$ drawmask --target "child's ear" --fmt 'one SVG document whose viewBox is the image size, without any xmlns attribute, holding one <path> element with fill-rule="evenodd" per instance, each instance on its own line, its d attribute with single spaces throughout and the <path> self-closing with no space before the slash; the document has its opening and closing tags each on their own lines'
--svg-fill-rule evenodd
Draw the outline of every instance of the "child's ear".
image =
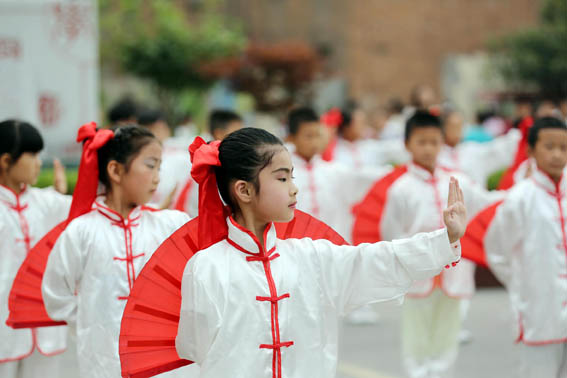
<svg viewBox="0 0 567 378">
<path fill-rule="evenodd" d="M 253 188 L 252 188 L 250 183 L 246 181 L 242 180 L 237 180 L 234 184 L 233 189 L 234 187 L 234 194 L 238 201 L 242 202 L 247 204 L 252 202 Z"/>
<path fill-rule="evenodd" d="M 8 170 L 12 164 L 12 159 L 9 153 L 5 153 L 1 155 L 0 156 L 0 172 L 4 172 Z"/>
<path fill-rule="evenodd" d="M 107 174 L 110 181 L 119 184 L 121 183 L 121 179 L 123 175 L 125 170 L 123 165 L 114 160 L 112 160 L 108 163 L 107 168 Z"/>
</svg>

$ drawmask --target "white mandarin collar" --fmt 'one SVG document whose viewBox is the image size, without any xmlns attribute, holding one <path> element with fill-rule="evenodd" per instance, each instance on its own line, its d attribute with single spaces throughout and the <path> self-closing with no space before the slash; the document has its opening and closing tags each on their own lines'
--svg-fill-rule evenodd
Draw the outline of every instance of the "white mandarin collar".
<svg viewBox="0 0 567 378">
<path fill-rule="evenodd" d="M 270 223 L 266 228 L 264 232 L 264 239 L 265 247 L 264 249 L 255 235 L 250 231 L 240 225 L 231 217 L 227 217 L 228 231 L 228 240 L 242 249 L 249 253 L 262 255 L 271 253 L 275 246 L 276 240 L 276 232 L 274 224 Z"/>
</svg>

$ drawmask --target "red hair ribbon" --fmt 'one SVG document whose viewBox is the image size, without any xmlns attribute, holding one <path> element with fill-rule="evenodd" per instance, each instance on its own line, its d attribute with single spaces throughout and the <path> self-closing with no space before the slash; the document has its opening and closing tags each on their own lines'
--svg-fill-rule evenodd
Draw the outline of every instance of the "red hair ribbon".
<svg viewBox="0 0 567 378">
<path fill-rule="evenodd" d="M 105 129 L 97 130 L 97 126 L 95 122 L 91 122 L 81 126 L 78 131 L 77 142 L 84 142 L 79 169 L 78 178 L 74 192 L 71 207 L 67 222 L 90 211 L 93 203 L 96 197 L 99 179 L 97 150 L 103 146 L 114 137 L 113 131 Z"/>
<path fill-rule="evenodd" d="M 219 158 L 219 149 L 220 141 L 214 141 L 208 144 L 200 137 L 196 137 L 194 141 L 189 148 L 192 163 L 191 174 L 193 178 L 199 185 L 199 205 L 198 238 L 199 249 L 203 249 L 225 238 L 228 233 L 228 228 L 226 221 L 227 211 L 219 195 L 217 183 L 214 168 L 221 166 Z"/>
<path fill-rule="evenodd" d="M 328 127 L 335 128 L 339 127 L 342 122 L 343 122 L 343 118 L 341 112 L 338 108 L 332 108 L 321 116 L 321 122 L 327 126 Z"/>
</svg>

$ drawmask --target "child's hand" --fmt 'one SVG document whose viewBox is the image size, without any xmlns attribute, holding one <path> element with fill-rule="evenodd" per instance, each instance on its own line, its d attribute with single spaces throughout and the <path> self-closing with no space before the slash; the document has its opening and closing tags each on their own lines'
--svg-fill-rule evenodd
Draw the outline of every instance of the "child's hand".
<svg viewBox="0 0 567 378">
<path fill-rule="evenodd" d="M 453 243 L 459 240 L 465 234 L 467 223 L 467 217 L 463 194 L 458 182 L 454 177 L 451 177 L 449 188 L 448 205 L 443 214 L 444 220 L 447 230 L 450 242 Z"/>
<path fill-rule="evenodd" d="M 60 160 L 56 158 L 53 162 L 54 176 L 54 187 L 56 191 L 62 194 L 66 194 L 68 189 L 65 169 Z"/>
</svg>

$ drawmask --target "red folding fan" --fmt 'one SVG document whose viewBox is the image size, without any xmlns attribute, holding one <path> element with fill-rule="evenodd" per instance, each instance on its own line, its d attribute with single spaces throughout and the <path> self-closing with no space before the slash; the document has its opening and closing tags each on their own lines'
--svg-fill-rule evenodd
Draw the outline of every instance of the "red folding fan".
<svg viewBox="0 0 567 378">
<path fill-rule="evenodd" d="M 373 187 L 368 192 L 363 200 L 353 208 L 354 219 L 352 239 L 355 245 L 363 243 L 374 243 L 383 240 L 380 231 L 380 224 L 383 212 L 387 199 L 388 191 L 392 184 L 405 173 L 407 172 L 407 166 L 399 166 L 390 173 L 375 183 Z"/>
<path fill-rule="evenodd" d="M 481 266 L 487 267 L 487 263 L 484 246 L 484 238 L 489 227 L 493 219 L 497 209 L 503 201 L 500 201 L 495 203 L 478 213 L 469 223 L 465 234 L 461 239 L 462 257 L 470 260 Z"/>
<path fill-rule="evenodd" d="M 192 363 L 191 361 L 180 359 L 175 347 L 181 301 L 181 280 L 187 261 L 198 251 L 197 242 L 197 234 L 198 222 L 196 217 L 183 226 L 169 237 L 156 251 L 140 273 L 131 291 L 122 320 L 119 348 L 123 377 L 140 378 L 153 376 Z M 296 209 L 294 219 L 288 223 L 276 224 L 276 231 L 279 239 L 309 237 L 316 239 L 326 239 L 338 245 L 347 244 L 341 236 L 325 224 L 305 213 Z"/>
<path fill-rule="evenodd" d="M 65 228 L 67 221 L 63 221 L 46 234 L 30 251 L 24 262 L 20 267 L 14 281 L 10 292 L 8 305 L 9 307 L 9 317 L 5 323 L 13 328 L 27 328 L 65 325 L 65 321 L 55 321 L 49 318 L 44 306 L 41 289 L 42 278 L 44 273 L 49 255 L 56 241 Z"/>
</svg>

